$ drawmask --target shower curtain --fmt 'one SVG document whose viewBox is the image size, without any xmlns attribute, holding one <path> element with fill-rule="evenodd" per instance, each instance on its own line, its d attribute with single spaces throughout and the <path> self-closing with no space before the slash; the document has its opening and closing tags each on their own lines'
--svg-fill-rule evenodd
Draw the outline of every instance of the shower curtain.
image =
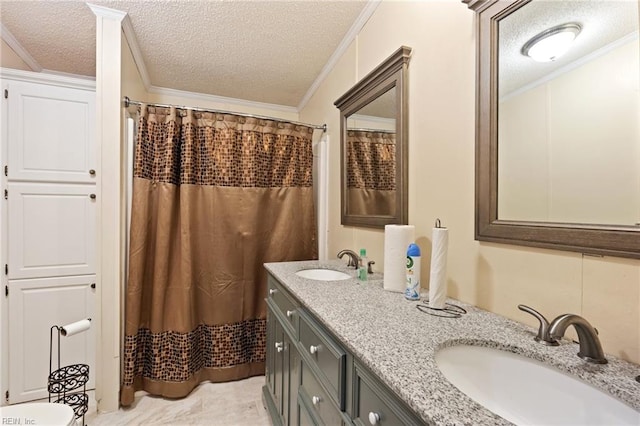
<svg viewBox="0 0 640 426">
<path fill-rule="evenodd" d="M 127 406 L 134 402 L 134 391 L 142 389 L 152 394 L 175 398 L 185 396 L 202 381 L 229 381 L 264 373 L 266 330 L 266 275 L 263 262 L 317 259 L 316 229 L 312 190 L 312 127 L 231 115 L 141 105 L 135 152 L 128 283 L 126 291 L 124 359 L 121 404 Z"/>
<path fill-rule="evenodd" d="M 349 214 L 360 215 L 395 215 L 396 199 L 396 137 L 395 133 L 382 131 L 348 130 L 347 135 L 347 186 L 349 201 Z"/>
</svg>

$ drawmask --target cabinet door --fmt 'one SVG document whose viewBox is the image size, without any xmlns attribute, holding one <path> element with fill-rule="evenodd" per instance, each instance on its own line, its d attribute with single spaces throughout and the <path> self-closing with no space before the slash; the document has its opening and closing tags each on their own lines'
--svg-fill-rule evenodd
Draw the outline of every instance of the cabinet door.
<svg viewBox="0 0 640 426">
<path fill-rule="evenodd" d="M 274 320 L 274 358 L 274 397 L 276 405 L 278 409 L 278 414 L 282 415 L 284 403 L 283 398 L 283 390 L 284 380 L 283 382 L 284 370 L 284 336 L 283 329 L 280 323 L 277 319 L 273 318 Z"/>
<path fill-rule="evenodd" d="M 9 180 L 72 182 L 95 183 L 95 174 L 89 172 L 96 169 L 95 152 L 95 92 L 85 90 L 59 87 L 36 83 L 18 82 L 11 82 L 8 87 L 9 92 L 8 105 L 8 136 Z"/>
<path fill-rule="evenodd" d="M 95 190 L 94 186 L 82 185 L 42 184 L 26 183 L 9 183 L 8 222 L 9 245 L 8 249 L 9 267 L 9 279 L 48 277 L 91 274 L 95 272 L 96 203 L 90 196 Z"/>
<path fill-rule="evenodd" d="M 267 313 L 267 330 L 266 353 L 266 364 L 265 368 L 266 382 L 267 387 L 271 395 L 275 396 L 275 354 L 274 347 L 276 341 L 275 338 L 275 323 L 277 320 L 269 307 Z"/>
<path fill-rule="evenodd" d="M 293 425 L 297 424 L 296 419 L 299 419 L 298 410 L 299 410 L 298 403 L 298 390 L 300 385 L 301 373 L 300 375 L 301 367 L 301 358 L 296 346 L 295 343 L 291 343 L 288 355 L 288 398 L 286 403 L 289 407 L 289 424 Z"/>
<path fill-rule="evenodd" d="M 298 420 L 296 424 L 300 426 L 316 426 L 316 424 L 313 420 L 313 416 L 311 414 L 309 410 L 301 398 L 298 398 L 298 401 L 296 405 L 298 407 L 298 411 L 299 415 Z"/>
<path fill-rule="evenodd" d="M 50 330 L 53 325 L 61 326 L 94 316 L 95 291 L 90 285 L 95 282 L 95 275 L 73 277 L 10 281 L 8 302 L 9 318 L 9 355 L 11 366 L 9 375 L 10 403 L 15 403 L 39 399 L 48 397 L 47 380 L 49 373 L 49 354 Z M 86 331 L 70 336 L 60 338 L 61 366 L 80 363 L 90 365 L 90 379 L 86 389 L 94 388 L 95 333 L 93 327 Z M 53 350 L 53 370 L 57 370 L 57 333 L 54 329 Z"/>
</svg>

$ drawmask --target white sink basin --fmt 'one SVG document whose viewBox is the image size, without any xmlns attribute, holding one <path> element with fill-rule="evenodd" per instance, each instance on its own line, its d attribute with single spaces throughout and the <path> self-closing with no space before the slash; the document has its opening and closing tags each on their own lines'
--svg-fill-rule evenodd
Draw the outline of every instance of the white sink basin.
<svg viewBox="0 0 640 426">
<path fill-rule="evenodd" d="M 328 269 L 308 269 L 296 272 L 296 276 L 297 275 L 303 278 L 315 280 L 326 281 L 345 280 L 353 277 L 345 273 L 339 271 Z"/>
<path fill-rule="evenodd" d="M 459 345 L 441 349 L 436 354 L 436 362 L 440 370 L 449 381 L 472 399 L 498 415 L 518 425 L 640 425 L 640 413 L 629 406 L 580 380 L 535 360 L 509 352 L 480 346 Z"/>
</svg>

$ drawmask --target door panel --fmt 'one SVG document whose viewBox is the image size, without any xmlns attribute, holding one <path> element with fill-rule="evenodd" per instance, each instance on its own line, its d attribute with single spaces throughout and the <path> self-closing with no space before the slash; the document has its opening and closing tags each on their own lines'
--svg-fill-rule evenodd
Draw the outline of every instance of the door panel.
<svg viewBox="0 0 640 426">
<path fill-rule="evenodd" d="M 95 275 L 72 277 L 9 281 L 9 296 L 8 300 L 10 329 L 9 334 L 9 355 L 11 366 L 9 375 L 10 389 L 10 404 L 48 397 L 47 380 L 49 373 L 49 352 L 50 330 L 53 325 L 60 326 L 87 318 L 94 318 L 95 290 L 90 287 L 95 281 Z M 95 342 L 94 324 L 89 330 L 75 335 L 60 338 L 61 366 L 80 363 L 90 365 L 90 380 L 86 389 L 94 388 Z M 53 370 L 57 370 L 57 333 L 54 329 L 53 355 Z"/>
<path fill-rule="evenodd" d="M 9 279 L 79 275 L 95 273 L 95 253 L 96 201 L 89 196 L 96 190 L 94 186 L 75 185 L 13 183 L 9 183 L 8 223 L 9 231 Z"/>
<path fill-rule="evenodd" d="M 20 82 L 11 82 L 9 86 L 8 111 L 8 136 L 9 180 L 16 180 L 95 183 L 95 173 L 90 174 L 90 170 L 96 168 L 95 153 L 95 93 L 91 91 L 58 87 L 43 84 Z"/>
</svg>

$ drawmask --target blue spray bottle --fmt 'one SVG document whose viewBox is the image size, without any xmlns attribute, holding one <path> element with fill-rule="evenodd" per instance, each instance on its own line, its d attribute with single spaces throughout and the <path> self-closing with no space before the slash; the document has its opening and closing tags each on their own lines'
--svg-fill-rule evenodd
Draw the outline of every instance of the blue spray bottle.
<svg viewBox="0 0 640 426">
<path fill-rule="evenodd" d="M 407 252 L 406 275 L 406 288 L 404 294 L 406 299 L 413 300 L 420 300 L 420 264 L 421 254 L 419 246 L 413 243 L 408 246 Z"/>
</svg>

